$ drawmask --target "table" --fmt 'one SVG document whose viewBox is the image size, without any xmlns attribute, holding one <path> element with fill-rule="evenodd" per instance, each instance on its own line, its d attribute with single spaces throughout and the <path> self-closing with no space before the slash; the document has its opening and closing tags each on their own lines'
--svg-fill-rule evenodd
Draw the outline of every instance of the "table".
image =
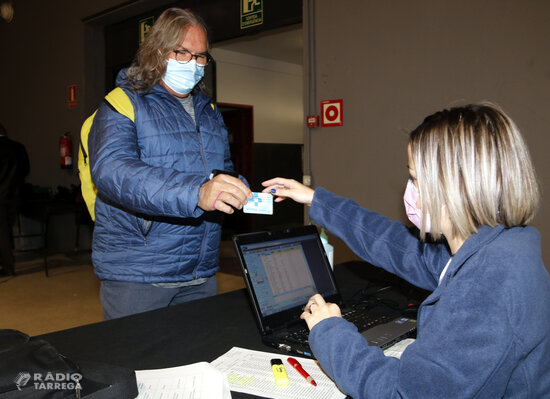
<svg viewBox="0 0 550 399">
<path fill-rule="evenodd" d="M 246 290 L 242 289 L 223 294 L 166 308 L 43 335 L 39 337 L 47 340 L 61 353 L 76 361 L 81 360 L 95 361 L 122 366 L 132 369 L 149 369 L 173 367 L 203 361 L 211 362 L 235 346 L 256 350 L 281 353 L 263 344 L 251 307 Z M 335 277 L 344 298 L 357 297 L 361 291 L 373 291 L 392 284 L 392 288 L 383 290 L 379 296 L 383 299 L 374 306 L 386 306 L 384 298 L 401 307 L 412 301 L 419 304 L 429 293 L 416 288 L 402 280 L 364 262 L 349 262 L 335 266 Z M 233 399 L 256 397 L 247 394 L 232 392 Z"/>
</svg>

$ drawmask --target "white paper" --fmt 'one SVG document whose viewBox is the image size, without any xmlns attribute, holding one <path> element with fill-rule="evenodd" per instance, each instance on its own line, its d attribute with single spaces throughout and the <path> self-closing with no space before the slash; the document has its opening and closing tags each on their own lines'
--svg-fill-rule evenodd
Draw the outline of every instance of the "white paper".
<svg viewBox="0 0 550 399">
<path fill-rule="evenodd" d="M 384 350 L 384 355 L 394 357 L 400 359 L 402 354 L 409 345 L 415 341 L 416 340 L 412 338 L 408 338 L 398 342 L 390 347 Z"/>
<path fill-rule="evenodd" d="M 341 392 L 334 383 L 322 370 L 315 360 L 292 356 L 299 361 L 305 370 L 316 382 L 317 386 L 312 385 L 287 362 L 288 355 L 249 350 L 237 347 L 233 347 L 232 349 L 211 363 L 214 367 L 226 375 L 231 390 L 276 399 L 305 399 L 309 398 L 322 399 L 343 399 L 346 395 Z M 274 357 L 282 360 L 290 382 L 288 386 L 276 386 L 270 362 Z"/>
<path fill-rule="evenodd" d="M 139 395 L 136 399 L 230 399 L 231 395 L 228 382 L 224 374 L 217 370 L 207 362 L 201 362 L 189 365 L 170 368 L 147 370 L 136 370 L 136 375 Z"/>
</svg>

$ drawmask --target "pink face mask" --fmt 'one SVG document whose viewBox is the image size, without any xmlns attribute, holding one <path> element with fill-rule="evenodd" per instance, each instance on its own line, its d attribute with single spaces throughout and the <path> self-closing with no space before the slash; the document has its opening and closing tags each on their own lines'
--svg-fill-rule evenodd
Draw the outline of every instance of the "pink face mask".
<svg viewBox="0 0 550 399">
<path fill-rule="evenodd" d="M 404 203 L 408 219 L 419 229 L 421 230 L 422 222 L 422 211 L 416 207 L 419 196 L 417 189 L 413 182 L 409 178 L 407 185 L 404 195 Z M 425 232 L 429 234 L 431 226 L 430 220 L 430 216 L 428 213 L 426 216 L 426 227 Z"/>
</svg>

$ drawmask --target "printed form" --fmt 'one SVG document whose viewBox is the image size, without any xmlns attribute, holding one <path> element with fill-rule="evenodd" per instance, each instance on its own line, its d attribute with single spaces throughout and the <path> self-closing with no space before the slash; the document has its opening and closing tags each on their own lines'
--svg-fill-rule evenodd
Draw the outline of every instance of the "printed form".
<svg viewBox="0 0 550 399">
<path fill-rule="evenodd" d="M 207 362 L 201 362 L 193 364 L 170 368 L 147 370 L 135 370 L 139 395 L 136 399 L 230 399 L 231 397 L 229 386 L 223 373 L 217 370 Z"/>
<path fill-rule="evenodd" d="M 230 390 L 276 399 L 305 399 L 309 398 L 322 399 L 343 399 L 347 396 L 342 393 L 331 379 L 322 371 L 317 362 L 311 359 L 296 357 L 305 369 L 317 383 L 316 387 L 307 382 L 287 361 L 287 355 L 250 350 L 237 347 L 234 348 L 210 363 L 217 369 L 225 374 L 229 382 Z M 270 362 L 274 358 L 280 358 L 283 362 L 290 382 L 289 386 L 276 386 Z"/>
</svg>

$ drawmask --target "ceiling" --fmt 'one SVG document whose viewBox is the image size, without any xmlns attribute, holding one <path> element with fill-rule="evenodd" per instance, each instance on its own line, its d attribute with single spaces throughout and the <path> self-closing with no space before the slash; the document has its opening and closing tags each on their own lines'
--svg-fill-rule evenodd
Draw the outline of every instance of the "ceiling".
<svg viewBox="0 0 550 399">
<path fill-rule="evenodd" d="M 302 56 L 303 50 L 302 29 L 302 25 L 298 24 L 282 28 L 275 29 L 257 34 L 221 42 L 215 43 L 212 47 L 238 52 L 300 65 L 303 63 Z"/>
</svg>

